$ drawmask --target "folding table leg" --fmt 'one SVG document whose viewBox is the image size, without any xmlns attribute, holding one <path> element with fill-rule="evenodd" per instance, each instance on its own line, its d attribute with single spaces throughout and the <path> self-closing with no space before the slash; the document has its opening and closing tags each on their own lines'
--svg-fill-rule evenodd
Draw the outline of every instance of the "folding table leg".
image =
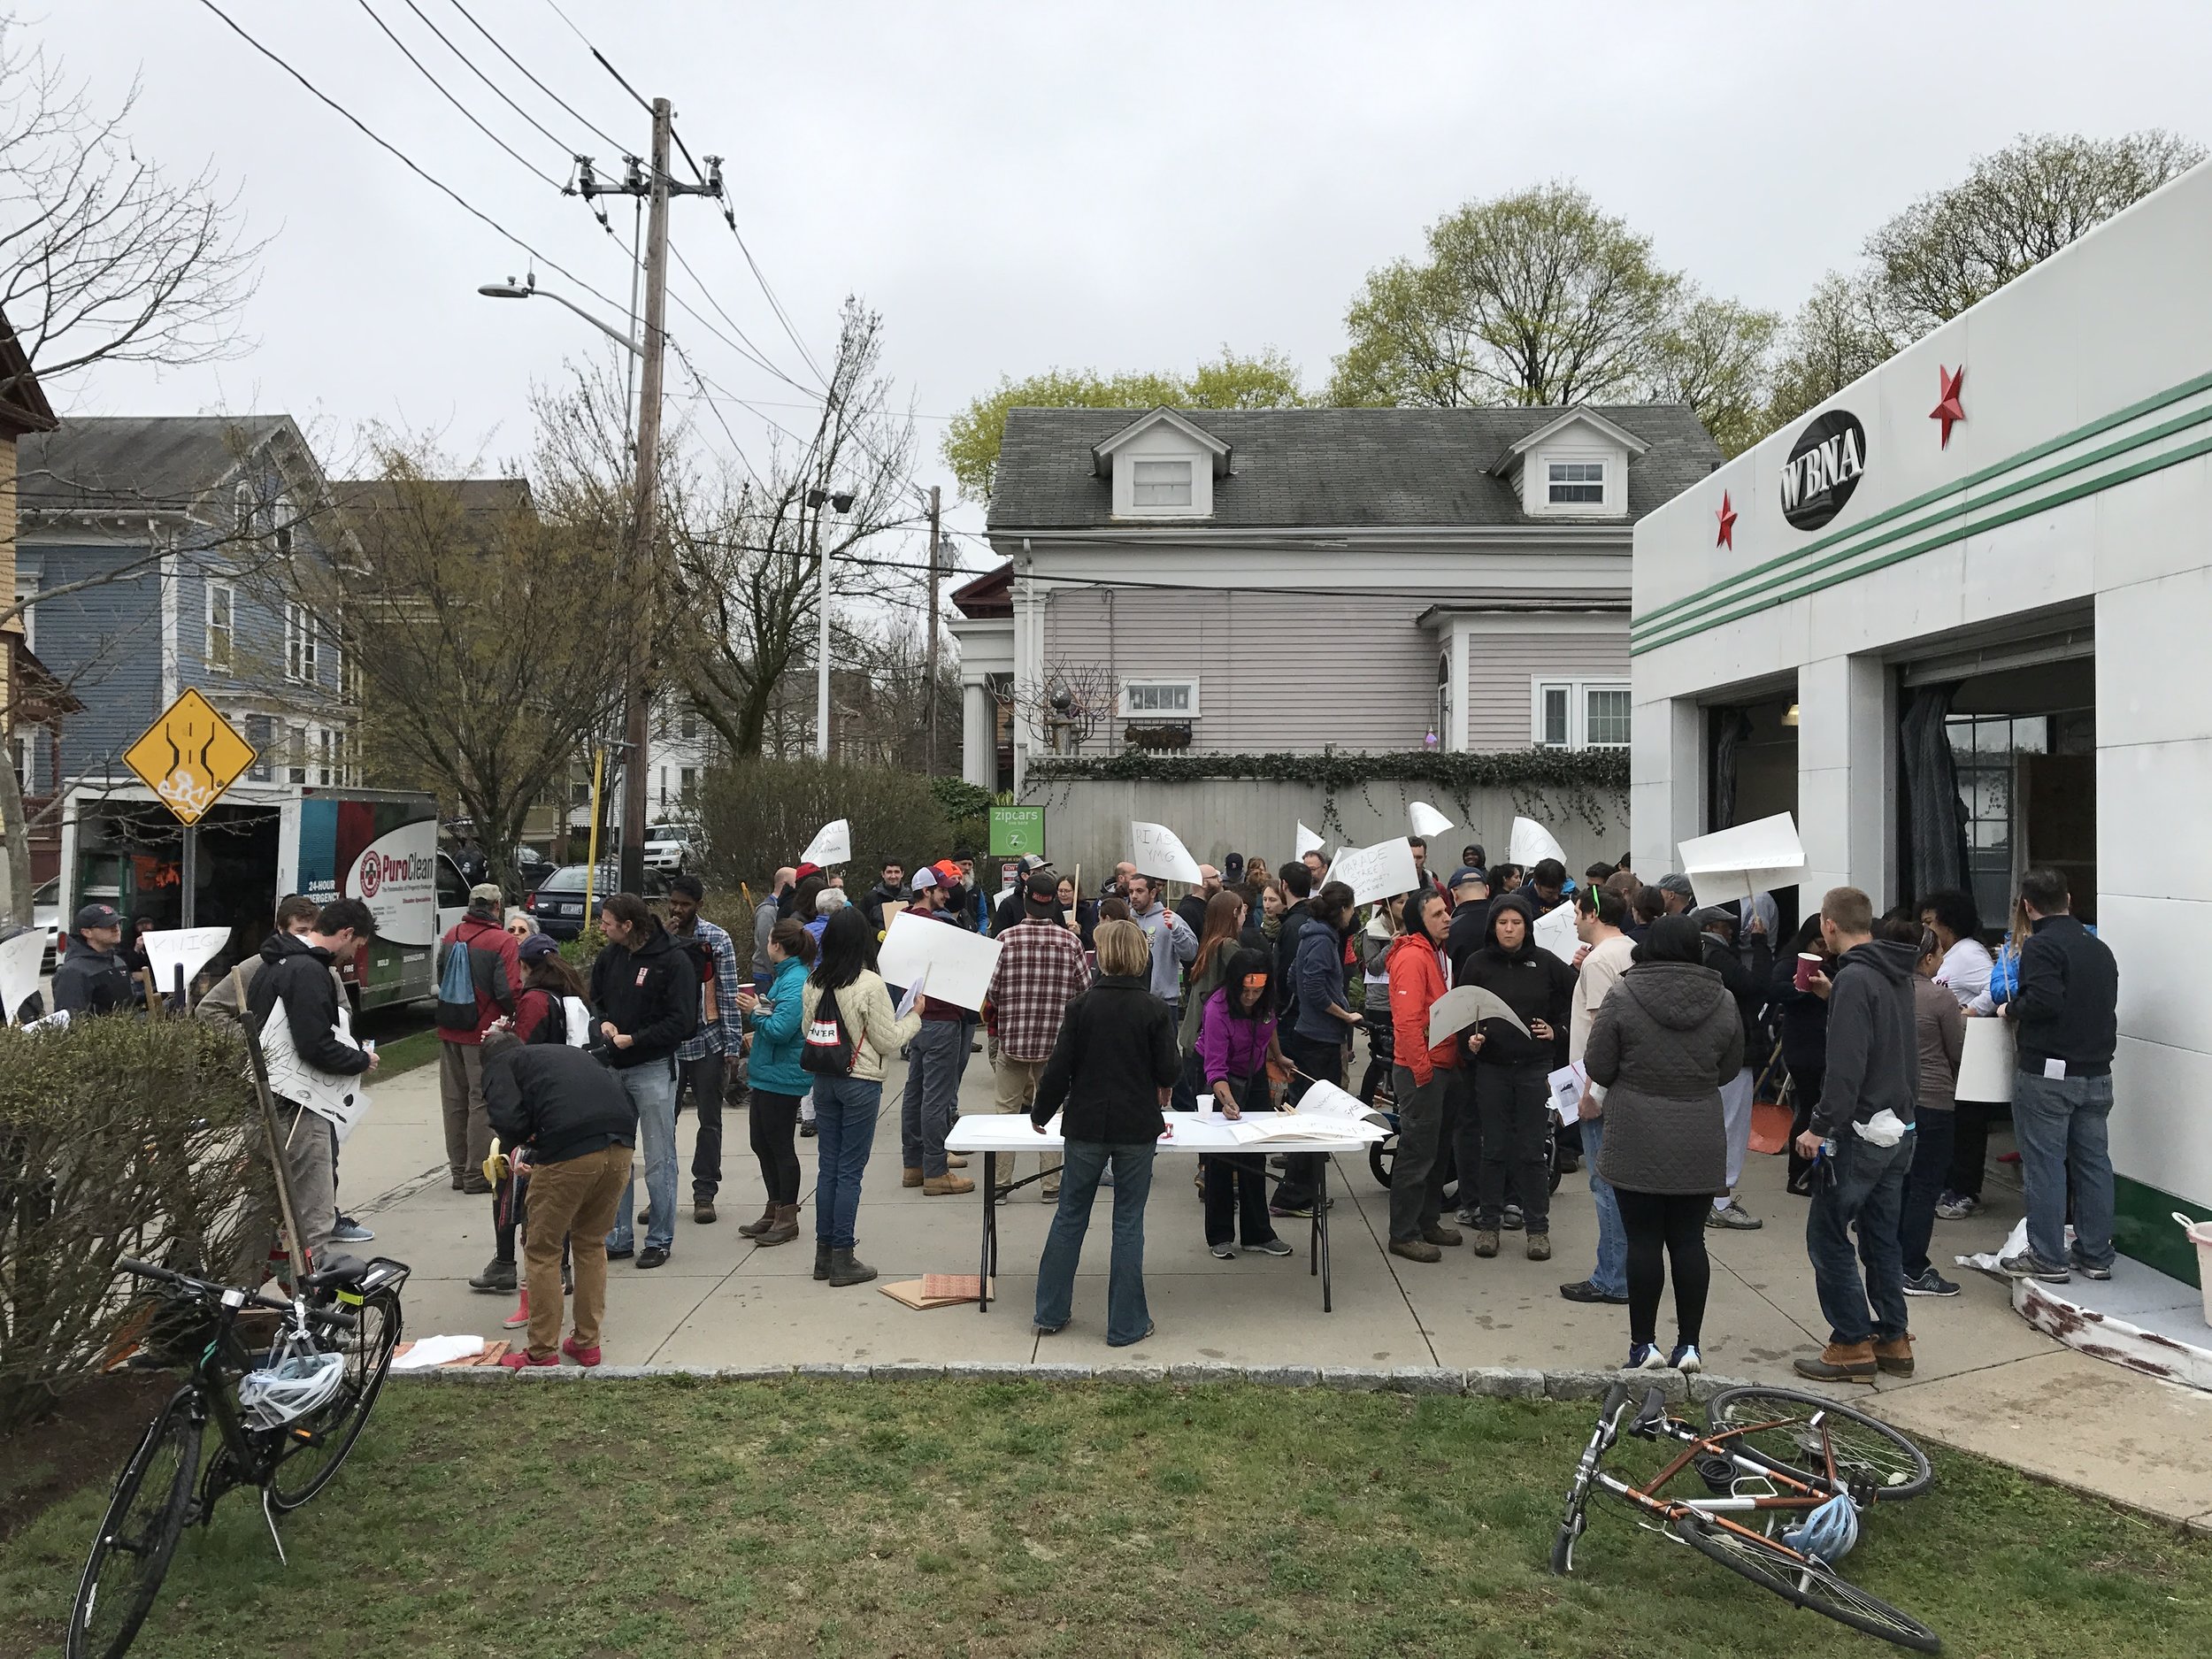
<svg viewBox="0 0 2212 1659">
<path fill-rule="evenodd" d="M 1328 1231 L 1328 1213 L 1327 1173 L 1334 1155 L 1323 1154 L 1319 1162 L 1315 1191 L 1314 1221 L 1323 1293 L 1325 1312 L 1333 1312 L 1333 1297 Z"/>
<path fill-rule="evenodd" d="M 979 1312 L 988 1312 L 995 1252 L 995 1214 L 993 1199 L 995 1185 L 995 1152 L 986 1151 L 984 1157 L 984 1179 L 980 1186 L 983 1216 L 982 1239 L 979 1280 Z"/>
</svg>

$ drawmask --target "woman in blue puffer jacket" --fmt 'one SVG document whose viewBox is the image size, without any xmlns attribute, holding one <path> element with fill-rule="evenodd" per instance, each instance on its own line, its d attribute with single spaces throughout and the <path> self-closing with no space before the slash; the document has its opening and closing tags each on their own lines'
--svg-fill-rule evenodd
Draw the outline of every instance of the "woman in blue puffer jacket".
<svg viewBox="0 0 2212 1659">
<path fill-rule="evenodd" d="M 764 995 L 740 994 L 741 1007 L 751 1016 L 752 1041 L 748 1060 L 749 1137 L 766 1190 L 765 1208 L 759 1220 L 740 1226 L 739 1232 L 763 1245 L 782 1244 L 797 1237 L 800 1169 L 795 1141 L 801 1102 L 813 1082 L 802 1065 L 804 987 L 818 946 L 806 924 L 787 918 L 773 926 L 767 942 L 771 981 Z"/>
</svg>

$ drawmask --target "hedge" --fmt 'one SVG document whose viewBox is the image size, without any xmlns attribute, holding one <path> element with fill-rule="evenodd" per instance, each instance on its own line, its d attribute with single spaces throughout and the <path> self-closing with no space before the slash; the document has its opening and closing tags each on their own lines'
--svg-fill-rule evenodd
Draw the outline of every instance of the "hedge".
<svg viewBox="0 0 2212 1659">
<path fill-rule="evenodd" d="M 699 818 L 709 882 L 732 890 L 748 883 L 757 894 L 767 891 L 776 867 L 792 864 L 826 822 L 843 818 L 850 824 L 852 857 L 844 864 L 848 887 L 856 895 L 872 885 L 884 861 L 898 860 L 910 871 L 923 859 L 945 856 L 954 849 L 951 826 L 931 780 L 914 771 L 810 759 L 783 761 L 760 760 L 708 768 L 699 789 Z"/>
</svg>

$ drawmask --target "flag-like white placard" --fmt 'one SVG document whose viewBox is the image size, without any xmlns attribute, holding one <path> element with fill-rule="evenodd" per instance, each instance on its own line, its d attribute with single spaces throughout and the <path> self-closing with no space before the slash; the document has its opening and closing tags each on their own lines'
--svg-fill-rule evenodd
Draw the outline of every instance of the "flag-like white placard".
<svg viewBox="0 0 2212 1659">
<path fill-rule="evenodd" d="M 1428 1022 L 1428 1041 L 1433 1048 L 1448 1036 L 1493 1018 L 1504 1019 L 1525 1035 L 1530 1034 L 1522 1020 L 1503 1000 L 1484 987 L 1469 985 L 1452 988 L 1431 1006 Z"/>
<path fill-rule="evenodd" d="M 1355 904 L 1366 904 L 1394 895 L 1409 893 L 1418 882 L 1418 872 L 1408 837 L 1400 837 L 1364 848 L 1340 848 L 1326 872 L 1325 880 L 1344 882 L 1352 888 Z"/>
<path fill-rule="evenodd" d="M 979 1012 L 999 956 L 1001 941 L 910 910 L 894 918 L 879 950 L 879 971 L 887 986 L 909 987 L 926 977 L 926 995 L 933 1000 Z"/>
<path fill-rule="evenodd" d="M 1533 820 L 1517 816 L 1513 822 L 1509 836 L 1509 860 L 1526 870 L 1546 859 L 1555 859 L 1564 864 L 1565 854 L 1560 844 L 1548 830 Z"/>
<path fill-rule="evenodd" d="M 44 929 L 30 928 L 0 943 L 0 1026 L 12 1023 L 19 1006 L 37 990 L 42 967 L 45 941 Z"/>
<path fill-rule="evenodd" d="M 1538 918 L 1533 926 L 1534 937 L 1539 947 L 1571 965 L 1580 948 L 1580 941 L 1576 932 L 1575 906 L 1563 903 Z"/>
<path fill-rule="evenodd" d="M 1791 814 L 1784 813 L 1683 841 L 1679 845 L 1683 872 L 1689 877 L 1701 908 L 1743 899 L 1798 882 L 1806 865 L 1805 854 Z"/>
<path fill-rule="evenodd" d="M 1294 856 L 1302 861 L 1307 852 L 1322 850 L 1325 844 L 1323 837 L 1309 828 L 1302 821 L 1297 823 Z"/>
<path fill-rule="evenodd" d="M 849 820 L 841 818 L 826 824 L 818 833 L 800 856 L 802 864 L 812 864 L 826 869 L 848 862 L 851 857 Z"/>
<path fill-rule="evenodd" d="M 906 989 L 895 1010 L 895 1018 L 903 1020 L 913 1011 L 925 994 L 928 971 L 926 966 Z"/>
<path fill-rule="evenodd" d="M 1969 1102 L 2006 1103 L 2013 1099 L 2013 1080 L 2016 1069 L 2016 1034 L 2010 1022 L 2001 1018 L 1970 1018 L 1966 1020 L 1961 1063 L 1955 1093 L 1957 1099 Z"/>
<path fill-rule="evenodd" d="M 1164 826 L 1132 820 L 1132 859 L 1141 875 L 1198 884 L 1202 879 L 1198 864 L 1178 836 Z"/>
<path fill-rule="evenodd" d="M 1427 803 L 1414 800 L 1409 806 L 1409 819 L 1413 833 L 1424 839 L 1442 834 L 1453 828 L 1455 821 Z"/>
<path fill-rule="evenodd" d="M 139 937 L 144 946 L 157 991 L 165 995 L 174 991 L 180 967 L 187 986 L 204 965 L 222 949 L 232 932 L 228 927 L 200 927 L 142 933 Z"/>
<path fill-rule="evenodd" d="M 299 1056 L 292 1038 L 286 1005 L 280 997 L 273 1004 L 259 1034 L 271 1094 L 311 1110 L 334 1125 L 342 1142 L 369 1106 L 362 1076 L 334 1074 L 312 1066 Z M 340 1007 L 336 1033 L 341 1042 L 356 1048 L 347 1009 Z"/>
</svg>

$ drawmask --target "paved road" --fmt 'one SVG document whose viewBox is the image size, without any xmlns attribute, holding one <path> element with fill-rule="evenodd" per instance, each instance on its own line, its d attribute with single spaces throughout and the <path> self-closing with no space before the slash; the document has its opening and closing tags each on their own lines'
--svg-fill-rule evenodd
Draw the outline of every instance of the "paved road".
<svg viewBox="0 0 2212 1659">
<path fill-rule="evenodd" d="M 687 1221 L 693 1120 L 680 1125 L 684 1205 L 671 1262 L 650 1273 L 613 1264 L 605 1348 L 610 1363 L 744 1364 L 833 1361 L 967 1360 L 1479 1366 L 1607 1367 L 1626 1354 L 1625 1310 L 1565 1303 L 1556 1287 L 1589 1270 L 1595 1222 L 1584 1177 L 1569 1175 L 1554 1203 L 1554 1262 L 1528 1263 L 1511 1233 L 1501 1257 L 1481 1262 L 1463 1246 L 1431 1266 L 1387 1256 L 1385 1196 L 1366 1169 L 1339 1159 L 1333 1241 L 1335 1312 L 1325 1315 L 1304 1259 L 1305 1222 L 1279 1224 L 1301 1251 L 1296 1260 L 1210 1257 L 1187 1160 L 1161 1159 L 1147 1215 L 1147 1288 L 1158 1332 L 1137 1350 L 1109 1350 L 1102 1340 L 1108 1232 L 1102 1202 L 1082 1263 L 1072 1326 L 1056 1338 L 1037 1338 L 1029 1321 L 1035 1263 L 1051 1209 L 1029 1187 L 1002 1211 L 1002 1303 L 914 1312 L 866 1286 L 834 1290 L 810 1279 L 812 1141 L 801 1141 L 807 1187 L 799 1241 L 762 1249 L 735 1230 L 758 1213 L 763 1192 L 738 1114 L 727 1126 L 720 1222 L 703 1228 Z M 2082 1356 L 2040 1335 L 2013 1312 L 2002 1285 L 1964 1272 L 1961 1298 L 1913 1302 L 1918 1374 L 1879 1386 L 1879 1411 L 1909 1430 L 2178 1520 L 2212 1528 L 2212 1399 Z M 434 1066 L 387 1083 L 341 1158 L 345 1205 L 379 1232 L 374 1249 L 413 1264 L 406 1316 L 412 1334 L 473 1332 L 496 1337 L 511 1302 L 470 1292 L 466 1281 L 493 1252 L 488 1202 L 452 1192 L 444 1171 Z M 1801 1203 L 1783 1193 L 1783 1159 L 1754 1157 L 1745 1182 L 1749 1206 L 1769 1221 L 1758 1233 L 1708 1233 L 1716 1269 L 1702 1350 L 1715 1373 L 1780 1381 L 1824 1334 L 1801 1243 Z M 975 1270 L 980 1216 L 976 1196 L 929 1198 L 901 1186 L 896 1099 L 903 1068 L 895 1065 L 860 1210 L 859 1252 L 889 1279 Z M 1939 1260 L 1996 1246 L 2019 1214 L 2017 1192 L 1992 1181 L 1993 1212 L 1963 1223 L 1938 1223 Z M 979 1054 L 963 1086 L 963 1110 L 989 1110 L 990 1071 Z"/>
</svg>

